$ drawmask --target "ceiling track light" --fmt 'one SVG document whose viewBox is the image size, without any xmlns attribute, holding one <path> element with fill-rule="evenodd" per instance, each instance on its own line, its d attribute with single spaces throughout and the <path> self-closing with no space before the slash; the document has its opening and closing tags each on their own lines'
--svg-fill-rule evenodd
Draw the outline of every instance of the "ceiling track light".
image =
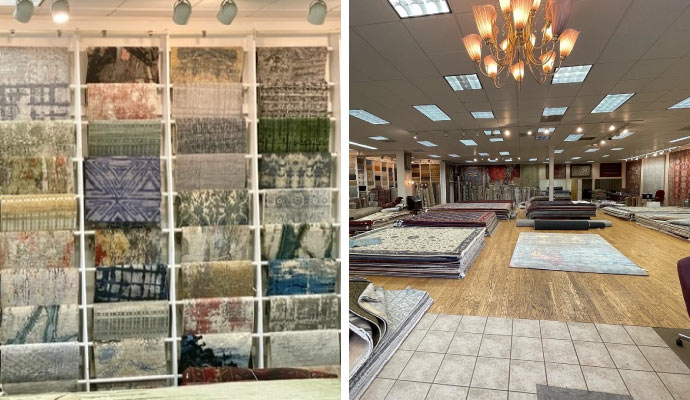
<svg viewBox="0 0 690 400">
<path fill-rule="evenodd" d="M 69 21 L 70 15 L 69 16 L 70 10 L 68 0 L 54 0 L 54 1 L 51 7 L 52 19 L 54 23 L 59 24 L 63 24 Z"/>
<path fill-rule="evenodd" d="M 34 3 L 30 0 L 17 0 L 16 5 L 13 16 L 19 22 L 24 23 L 28 23 L 31 19 L 34 9 Z"/>
<path fill-rule="evenodd" d="M 324 0 L 313 0 L 309 7 L 308 20 L 311 24 L 316 25 L 321 25 L 324 23 L 327 11 L 327 6 Z"/>
<path fill-rule="evenodd" d="M 172 18 L 174 23 L 178 25 L 187 25 L 191 16 L 192 10 L 191 4 L 189 0 L 176 0 L 174 5 Z"/>
<path fill-rule="evenodd" d="M 230 25 L 236 16 L 238 11 L 237 5 L 234 0 L 222 0 L 219 11 L 217 15 L 217 18 L 220 23 L 224 25 Z"/>
</svg>

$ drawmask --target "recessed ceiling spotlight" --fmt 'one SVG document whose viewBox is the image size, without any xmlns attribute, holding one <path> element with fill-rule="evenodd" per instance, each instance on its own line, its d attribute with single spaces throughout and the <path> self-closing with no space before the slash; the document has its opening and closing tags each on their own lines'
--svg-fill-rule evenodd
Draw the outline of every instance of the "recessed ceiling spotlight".
<svg viewBox="0 0 690 400">
<path fill-rule="evenodd" d="M 474 161 L 477 162 L 478 161 L 477 158 L 474 158 Z"/>
<path fill-rule="evenodd" d="M 580 133 L 584 130 L 583 129 L 582 127 L 578 127 L 576 131 L 579 133 Z"/>
<path fill-rule="evenodd" d="M 220 8 L 217 14 L 217 18 L 220 23 L 224 25 L 230 25 L 236 16 L 238 11 L 236 3 L 232 0 L 223 0 L 220 6 Z"/>
<path fill-rule="evenodd" d="M 609 126 L 609 131 L 614 131 L 616 129 L 615 124 L 614 126 L 613 124 Z"/>
<path fill-rule="evenodd" d="M 311 2 L 309 9 L 308 18 L 307 18 L 310 23 L 314 25 L 321 25 L 324 23 L 327 12 L 327 6 L 324 0 L 315 0 Z"/>
<path fill-rule="evenodd" d="M 416 135 L 412 137 L 415 139 L 418 139 L 418 136 Z"/>
<path fill-rule="evenodd" d="M 189 21 L 192 12 L 192 8 L 191 4 L 189 0 L 176 0 L 173 11 L 173 15 L 172 18 L 175 24 L 180 25 L 186 25 Z"/>
<path fill-rule="evenodd" d="M 16 8 L 13 15 L 15 19 L 19 22 L 24 23 L 28 23 L 31 19 L 34 9 L 34 5 L 32 0 L 17 0 Z"/>
<path fill-rule="evenodd" d="M 528 136 L 531 136 L 532 134 L 532 130 L 528 130 L 527 133 Z"/>
<path fill-rule="evenodd" d="M 505 130 L 504 133 L 506 136 L 510 136 L 510 130 Z"/>
<path fill-rule="evenodd" d="M 59 24 L 63 24 L 69 21 L 69 4 L 67 0 L 55 0 L 51 7 L 52 18 L 54 23 Z"/>
<path fill-rule="evenodd" d="M 601 145 L 605 145 L 606 144 L 606 140 L 602 139 L 600 142 Z"/>
</svg>

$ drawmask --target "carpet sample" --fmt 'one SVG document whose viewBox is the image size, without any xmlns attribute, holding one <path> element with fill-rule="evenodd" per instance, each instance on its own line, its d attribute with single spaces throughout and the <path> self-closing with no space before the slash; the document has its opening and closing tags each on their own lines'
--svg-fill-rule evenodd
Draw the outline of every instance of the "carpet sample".
<svg viewBox="0 0 690 400">
<path fill-rule="evenodd" d="M 0 194 L 13 195 L 48 193 L 75 193 L 75 187 L 74 178 L 75 176 L 72 161 L 69 157 L 63 156 L 53 157 L 47 156 L 21 157 L 0 157 Z"/>
<path fill-rule="evenodd" d="M 258 153 L 285 153 L 308 152 L 328 152 L 331 132 L 331 122 L 329 118 L 322 117 L 320 118 L 261 118 L 258 125 Z"/>
<path fill-rule="evenodd" d="M 161 50 L 157 47 L 93 47 L 87 49 L 86 83 L 159 83 L 159 55 Z"/>
<path fill-rule="evenodd" d="M 248 149 L 247 138 L 247 126 L 243 118 L 177 118 L 175 121 L 174 140 L 177 154 L 205 154 L 228 153 L 246 153 Z"/>
<path fill-rule="evenodd" d="M 77 304 L 67 305 L 33 306 L 7 307 L 2 310 L 0 326 L 0 344 L 6 345 L 63 342 L 77 341 L 79 333 L 79 308 Z"/>
<path fill-rule="evenodd" d="M 26 47 L 8 46 L 6 47 L 0 47 L 0 59 L 4 60 L 0 68 L 0 85 L 12 85 L 18 83 L 34 84 L 57 83 L 69 84 L 70 80 L 70 63 L 71 55 L 69 49 L 65 47 Z"/>
<path fill-rule="evenodd" d="M 324 80 L 326 75 L 326 67 L 328 52 L 327 47 L 260 47 L 256 49 L 257 57 L 257 80 L 260 82 L 311 82 Z"/>
<path fill-rule="evenodd" d="M 110 303 L 97 303 L 93 305 L 93 328 L 92 339 L 103 341 L 118 340 L 132 338 L 147 338 L 168 337 L 170 333 L 169 319 L 170 307 L 167 300 L 159 301 L 145 301 Z"/>
<path fill-rule="evenodd" d="M 268 284 L 267 293 L 269 296 L 280 295 L 311 294 L 334 293 L 339 270 L 339 264 L 336 260 L 313 259 L 296 259 L 294 260 L 269 260 L 268 265 Z"/>
<path fill-rule="evenodd" d="M 265 191 L 264 199 L 263 222 L 267 224 L 313 223 L 331 222 L 333 219 L 331 207 L 332 205 L 332 189 L 277 189 Z"/>
<path fill-rule="evenodd" d="M 2 368 L 0 372 L 0 380 L 5 394 L 28 394 L 46 392 L 55 392 L 76 391 L 80 370 L 81 357 L 79 344 L 75 342 L 63 343 L 12 345 L 0 346 L 0 353 Z"/>
<path fill-rule="evenodd" d="M 161 105 L 160 96 L 155 84 L 141 83 L 109 83 L 107 84 L 88 84 L 87 93 L 88 117 L 89 121 L 96 120 L 150 120 L 160 118 L 161 112 Z"/>
<path fill-rule="evenodd" d="M 655 194 L 656 190 L 664 190 L 664 179 L 666 163 L 665 157 L 652 157 L 642 159 L 642 193 L 648 193 Z"/>
<path fill-rule="evenodd" d="M 161 122 L 153 120 L 122 120 L 120 121 L 90 121 L 88 127 L 88 157 L 119 156 L 161 156 Z"/>
<path fill-rule="evenodd" d="M 236 190 L 197 190 L 193 191 L 179 192 L 177 198 L 177 227 L 194 226 L 231 225 L 247 225 L 249 222 L 249 194 L 247 189 L 238 189 Z"/>
<path fill-rule="evenodd" d="M 328 223 L 320 224 L 272 224 L 264 225 L 261 231 L 262 259 L 266 260 L 273 259 L 318 258 L 332 258 L 337 255 L 338 237 L 338 227 Z"/>
<path fill-rule="evenodd" d="M 588 272 L 608 274 L 641 275 L 648 275 L 646 271 L 632 262 L 598 234 L 573 234 L 551 233 L 521 232 L 519 236 L 509 267 L 517 268 L 538 269 L 578 272 Z"/>
<path fill-rule="evenodd" d="M 252 259 L 253 251 L 253 238 L 248 225 L 213 225 L 211 226 L 198 226 L 182 227 L 182 243 L 180 255 L 181 262 L 218 261 L 241 260 L 247 260 Z"/>
<path fill-rule="evenodd" d="M 181 356 L 179 362 L 179 369 L 180 373 L 190 367 L 233 367 L 248 368 L 250 359 L 252 343 L 252 335 L 249 331 L 245 333 L 235 333 L 192 335 L 186 335 L 182 337 L 181 350 Z"/>
<path fill-rule="evenodd" d="M 209 298 L 189 300 L 184 301 L 182 310 L 183 334 L 215 334 L 235 332 L 253 332 L 254 328 L 254 311 L 255 301 L 253 297 L 234 297 L 232 298 Z"/>
<path fill-rule="evenodd" d="M 166 347 L 164 339 L 157 338 L 138 339 L 134 338 L 117 341 L 94 342 L 93 348 L 94 374 L 96 378 L 109 378 L 154 375 L 164 375 L 168 374 Z"/>
<path fill-rule="evenodd" d="M 2 150 L 3 157 L 16 156 L 56 156 L 73 157 L 75 153 L 75 125 L 73 121 L 0 121 L 0 146 Z"/>
<path fill-rule="evenodd" d="M 20 84 L 4 85 L 0 84 L 0 120 L 55 120 L 68 119 L 70 116 L 70 90 L 68 84 Z"/>
<path fill-rule="evenodd" d="M 192 84 L 176 84 L 173 89 L 172 95 L 173 99 L 172 110 L 172 114 L 175 119 L 182 118 L 203 118 L 207 117 L 214 118 L 239 118 L 242 114 L 244 89 L 241 83 L 196 83 Z"/>
<path fill-rule="evenodd" d="M 185 191 L 209 189 L 217 190 L 240 189 L 246 188 L 246 170 L 247 162 L 244 154 L 219 154 L 181 154 L 176 156 L 175 165 L 175 183 L 177 191 Z"/>
<path fill-rule="evenodd" d="M 155 265 L 134 265 L 120 266 L 98 267 L 96 273 L 94 303 L 119 302 L 153 300 L 168 300 L 167 266 L 162 264 Z"/>
<path fill-rule="evenodd" d="M 176 84 L 181 83 L 232 83 L 241 82 L 244 63 L 244 50 L 239 47 L 172 47 L 171 52 L 171 81 Z"/>
<path fill-rule="evenodd" d="M 97 223 L 127 223 L 156 224 L 160 223 L 161 205 L 161 169 L 159 157 L 121 157 L 86 158 L 84 165 L 84 179 L 85 213 L 86 221 Z"/>
<path fill-rule="evenodd" d="M 537 393 L 536 399 L 539 400 L 633 400 L 632 396 L 618 394 L 574 389 L 541 385 L 536 385 Z"/>
<path fill-rule="evenodd" d="M 62 231 L 7 232 L 0 232 L 0 269 L 45 268 L 68 268 L 73 266 L 73 256 L 75 252 L 75 237 L 72 231 Z"/>
<path fill-rule="evenodd" d="M 323 117 L 327 115 L 329 107 L 329 90 L 327 82 L 323 81 L 319 82 L 304 82 L 282 83 L 262 83 L 258 91 L 258 112 L 261 117 L 285 118 L 298 117 Z"/>
<path fill-rule="evenodd" d="M 95 261 L 95 266 L 108 266 L 132 264 L 156 264 L 161 261 L 161 243 L 162 239 L 161 230 L 157 228 L 137 227 L 132 228 L 112 229 L 97 229 L 95 232 L 94 249 Z"/>
<path fill-rule="evenodd" d="M 40 231 L 45 230 L 76 230 L 77 204 L 76 195 L 58 194 L 42 194 L 38 195 L 0 196 L 0 232 Z"/>
<path fill-rule="evenodd" d="M 271 334 L 267 353 L 268 367 L 297 367 L 340 364 L 339 332 L 336 330 L 318 330 L 314 331 L 284 332 L 275 332 Z"/>
<path fill-rule="evenodd" d="M 301 379 L 336 378 L 339 375 L 316 371 L 312 371 L 304 369 L 288 368 L 248 369 L 243 368 L 225 367 L 190 367 L 185 370 L 182 375 L 182 385 L 194 385 L 212 383 L 248 381 L 282 380 Z"/>
<path fill-rule="evenodd" d="M 0 270 L 0 307 L 35 306 L 48 306 L 62 304 L 77 304 L 79 289 L 79 272 L 77 268 L 32 268 L 30 269 L 6 269 Z"/>
<path fill-rule="evenodd" d="M 259 182 L 260 188 L 269 189 L 304 188 L 322 188 L 331 186 L 331 179 L 332 159 L 330 153 L 293 153 L 289 154 L 263 154 L 259 161 Z"/>
<path fill-rule="evenodd" d="M 297 331 L 327 329 L 339 329 L 340 325 L 340 298 L 335 294 L 318 296 L 302 296 L 298 295 L 286 296 L 270 296 L 267 311 L 267 331 L 273 332 L 282 331 Z"/>
<path fill-rule="evenodd" d="M 182 264 L 180 270 L 179 299 L 227 297 L 254 296 L 254 268 L 250 260 L 240 261 L 205 262 Z"/>
<path fill-rule="evenodd" d="M 641 194 L 642 161 L 643 160 L 631 160 L 626 162 L 626 187 L 629 193 Z"/>
<path fill-rule="evenodd" d="M 684 200 L 690 198 L 690 149 L 679 151 L 669 153 L 669 160 L 668 183 L 669 190 L 666 194 L 668 205 L 677 206 L 683 206 Z"/>
</svg>

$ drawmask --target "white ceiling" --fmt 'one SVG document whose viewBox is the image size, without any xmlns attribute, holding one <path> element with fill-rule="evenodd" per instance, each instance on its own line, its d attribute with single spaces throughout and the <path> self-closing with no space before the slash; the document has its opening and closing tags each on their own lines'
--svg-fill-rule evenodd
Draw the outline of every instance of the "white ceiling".
<svg viewBox="0 0 690 400">
<path fill-rule="evenodd" d="M 391 123 L 375 126 L 350 116 L 350 137 L 353 141 L 377 147 L 383 151 L 411 150 L 416 158 L 427 158 L 428 154 L 439 154 L 447 161 L 460 162 L 478 152 L 487 152 L 495 159 L 500 151 L 509 151 L 514 161 L 520 156 L 522 163 L 535 156 L 542 162 L 547 156 L 549 143 L 566 151 L 555 158 L 558 163 L 580 155 L 579 161 L 611 161 L 672 146 L 668 140 L 690 135 L 690 130 L 679 130 L 690 125 L 690 109 L 668 110 L 670 106 L 690 96 L 690 0 L 575 0 L 568 26 L 582 31 L 574 49 L 563 66 L 594 64 L 584 83 L 549 85 L 539 85 L 527 75 L 519 91 L 513 82 L 497 90 L 489 78 L 479 76 L 484 90 L 452 91 L 443 76 L 475 73 L 476 69 L 465 51 L 460 38 L 477 30 L 472 13 L 472 5 L 491 3 L 498 9 L 498 0 L 448 0 L 453 13 L 401 20 L 386 0 L 351 0 L 350 5 L 350 109 L 363 109 Z M 597 152 L 583 153 L 592 142 L 563 142 L 564 138 L 579 126 L 583 127 L 585 136 L 594 136 L 597 142 L 609 135 L 608 128 L 611 123 L 623 126 L 636 133 L 626 139 L 610 141 Z M 635 96 L 613 113 L 590 114 L 605 94 L 637 92 Z M 419 104 L 436 104 L 451 117 L 451 121 L 433 122 L 411 107 Z M 539 123 L 543 107 L 565 107 L 569 107 L 562 120 L 555 123 Z M 550 140 L 536 141 L 533 136 L 519 137 L 517 133 L 540 127 L 556 126 Z M 502 143 L 491 143 L 481 130 L 486 128 L 507 128 L 512 132 Z M 469 112 L 492 110 L 496 119 L 475 120 Z M 458 141 L 463 134 L 479 143 L 477 147 L 466 147 Z M 437 143 L 439 147 L 425 147 L 416 143 L 412 135 Z M 387 136 L 395 142 L 376 142 L 368 136 Z M 461 154 L 461 159 L 448 157 L 449 153 Z M 624 147 L 623 151 L 610 151 L 614 147 Z"/>
</svg>

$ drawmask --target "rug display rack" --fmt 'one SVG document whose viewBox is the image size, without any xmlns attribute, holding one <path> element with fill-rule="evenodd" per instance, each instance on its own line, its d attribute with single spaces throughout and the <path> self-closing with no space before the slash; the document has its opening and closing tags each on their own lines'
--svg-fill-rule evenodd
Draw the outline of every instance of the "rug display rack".
<svg viewBox="0 0 690 400">
<path fill-rule="evenodd" d="M 543 201 L 533 200 L 526 204 L 526 217 L 529 219 L 570 219 L 574 220 L 579 219 L 588 219 L 596 216 L 597 206 L 588 202 L 581 202 L 566 200 Z"/>
<path fill-rule="evenodd" d="M 41 392 L 94 391 L 180 385 L 186 367 L 298 368 L 304 371 L 339 371 L 340 362 L 339 223 L 340 178 L 339 34 L 311 30 L 279 33 L 221 34 L 206 38 L 169 34 L 65 33 L 59 38 L 20 36 L 2 49 L 4 62 L 36 66 L 26 82 L 3 76 L 5 87 L 46 86 L 45 102 L 21 102 L 3 110 L 18 110 L 2 114 L 0 146 L 14 140 L 17 153 L 0 161 L 0 270 L 2 319 L 0 379 L 4 395 Z M 276 173 L 286 164 L 319 170 L 318 176 Z"/>
<path fill-rule="evenodd" d="M 413 289 L 397 290 L 385 290 L 381 287 L 376 287 L 364 278 L 350 277 L 349 336 L 349 391 L 350 399 L 355 400 L 359 399 L 420 320 L 433 303 L 428 292 Z"/>
<path fill-rule="evenodd" d="M 457 211 L 461 212 L 465 211 L 480 212 L 494 212 L 498 220 L 506 220 L 515 218 L 517 211 L 513 202 L 509 200 L 481 200 L 479 201 L 464 201 L 452 203 L 448 203 L 437 205 L 428 209 L 429 212 L 444 211 Z"/>
<path fill-rule="evenodd" d="M 631 221 L 635 221 L 636 215 L 641 214 L 686 214 L 690 213 L 690 209 L 688 208 L 671 206 L 659 207 L 637 207 L 615 206 L 610 206 L 603 209 L 605 213 L 619 218 Z"/>
<path fill-rule="evenodd" d="M 687 214 L 668 214 L 646 213 L 638 213 L 635 217 L 635 222 L 639 225 L 664 233 L 677 238 L 690 241 L 690 212 Z"/>
<path fill-rule="evenodd" d="M 491 212 L 468 212 L 446 211 L 436 211 L 417 214 L 401 221 L 401 226 L 419 226 L 442 227 L 466 227 L 485 228 L 485 232 L 486 236 L 491 236 L 499 224 L 495 213 Z"/>
</svg>

